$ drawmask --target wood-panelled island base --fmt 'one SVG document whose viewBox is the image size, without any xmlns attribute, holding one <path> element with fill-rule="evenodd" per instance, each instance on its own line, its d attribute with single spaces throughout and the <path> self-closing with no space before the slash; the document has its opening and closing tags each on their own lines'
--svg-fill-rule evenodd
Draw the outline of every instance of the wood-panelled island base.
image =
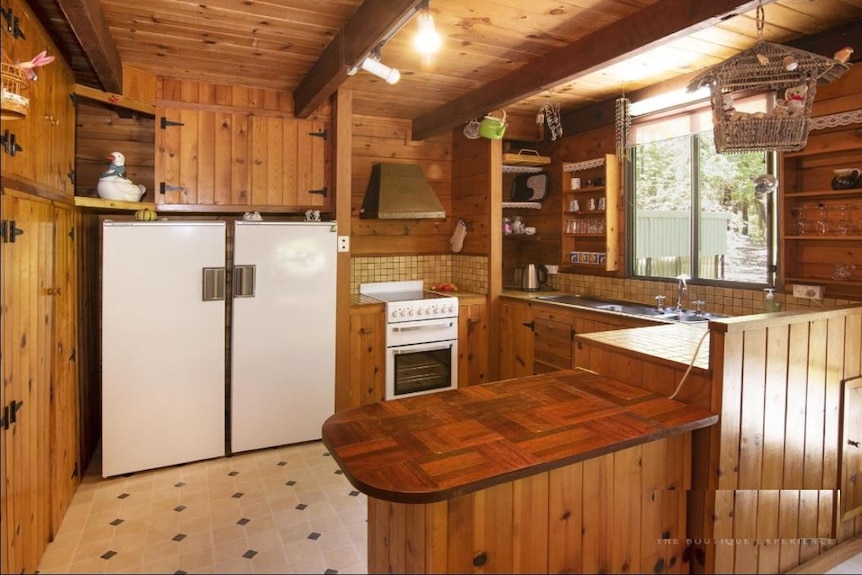
<svg viewBox="0 0 862 575">
<path fill-rule="evenodd" d="M 380 402 L 336 413 L 323 424 L 323 441 L 353 485 L 368 495 L 368 573 L 570 572 L 688 572 L 681 559 L 685 543 L 686 490 L 689 486 L 691 431 L 717 423 L 717 415 L 577 368 L 398 400 Z"/>
</svg>

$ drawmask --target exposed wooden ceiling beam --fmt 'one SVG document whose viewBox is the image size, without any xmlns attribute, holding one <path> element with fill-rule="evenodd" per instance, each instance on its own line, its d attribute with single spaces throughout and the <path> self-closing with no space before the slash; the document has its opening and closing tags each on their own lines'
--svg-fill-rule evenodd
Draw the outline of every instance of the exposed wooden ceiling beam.
<svg viewBox="0 0 862 575">
<path fill-rule="evenodd" d="M 57 0 L 57 1 L 81 47 L 91 64 L 104 90 L 109 92 L 122 93 L 123 87 L 123 75 L 121 61 L 109 29 L 108 24 L 98 0 Z"/>
<path fill-rule="evenodd" d="M 758 0 L 714 0 L 693 2 L 689 0 L 659 0 L 654 3 L 576 42 L 553 51 L 545 56 L 413 120 L 412 129 L 413 140 L 421 140 L 454 127 L 497 108 L 503 107 L 582 76 L 595 70 L 640 53 L 701 29 L 707 28 L 728 17 L 753 10 L 758 6 Z M 763 6 L 775 0 L 762 0 Z"/>
<path fill-rule="evenodd" d="M 348 71 L 372 50 L 402 27 L 415 13 L 419 0 L 365 0 L 353 16 L 337 34 L 294 91 L 294 115 L 300 118 L 306 118 L 334 93 L 348 78 Z"/>
<path fill-rule="evenodd" d="M 841 26 L 785 43 L 788 46 L 804 50 L 830 58 L 839 49 L 857 43 L 856 38 L 862 38 L 862 18 Z M 585 107 L 563 116 L 561 122 L 564 134 L 575 134 L 610 125 L 614 122 L 616 101 L 615 97 Z M 702 72 L 697 71 L 629 93 L 628 97 L 633 101 L 644 99 L 677 89 L 685 89 L 693 78 Z M 862 49 L 853 52 L 850 63 L 862 62 Z"/>
</svg>

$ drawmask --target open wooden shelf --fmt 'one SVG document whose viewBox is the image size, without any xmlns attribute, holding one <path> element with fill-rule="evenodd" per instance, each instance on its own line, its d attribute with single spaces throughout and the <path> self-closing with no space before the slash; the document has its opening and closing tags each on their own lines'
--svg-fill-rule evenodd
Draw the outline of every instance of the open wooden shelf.
<svg viewBox="0 0 862 575">
<path fill-rule="evenodd" d="M 75 198 L 75 205 L 79 207 L 103 210 L 124 211 L 135 211 L 147 208 L 156 211 L 156 205 L 152 202 L 137 202 L 113 200 L 107 200 L 100 198 L 77 196 Z"/>
</svg>

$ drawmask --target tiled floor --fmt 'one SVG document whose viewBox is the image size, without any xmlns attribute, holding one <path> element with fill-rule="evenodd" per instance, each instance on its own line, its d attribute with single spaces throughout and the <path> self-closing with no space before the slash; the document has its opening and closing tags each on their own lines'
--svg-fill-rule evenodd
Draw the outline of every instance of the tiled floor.
<svg viewBox="0 0 862 575">
<path fill-rule="evenodd" d="M 270 449 L 103 480 L 98 453 L 71 503 L 55 541 L 49 544 L 38 571 L 44 573 L 366 573 L 366 498 L 349 484 L 320 441 L 282 448 Z"/>
<path fill-rule="evenodd" d="M 858 574 L 862 573 L 862 553 L 859 553 L 850 559 L 824 572 L 826 574 L 858 575 Z"/>
</svg>

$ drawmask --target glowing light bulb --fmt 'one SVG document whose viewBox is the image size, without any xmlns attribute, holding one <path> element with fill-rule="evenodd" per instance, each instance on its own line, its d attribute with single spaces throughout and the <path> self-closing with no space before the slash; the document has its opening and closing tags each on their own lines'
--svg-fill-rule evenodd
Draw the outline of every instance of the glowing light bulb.
<svg viewBox="0 0 862 575">
<path fill-rule="evenodd" d="M 435 53 L 440 47 L 442 43 L 441 37 L 436 30 L 432 14 L 426 10 L 418 12 L 417 19 L 417 25 L 418 29 L 414 41 L 414 46 L 421 54 L 426 55 Z"/>
</svg>

